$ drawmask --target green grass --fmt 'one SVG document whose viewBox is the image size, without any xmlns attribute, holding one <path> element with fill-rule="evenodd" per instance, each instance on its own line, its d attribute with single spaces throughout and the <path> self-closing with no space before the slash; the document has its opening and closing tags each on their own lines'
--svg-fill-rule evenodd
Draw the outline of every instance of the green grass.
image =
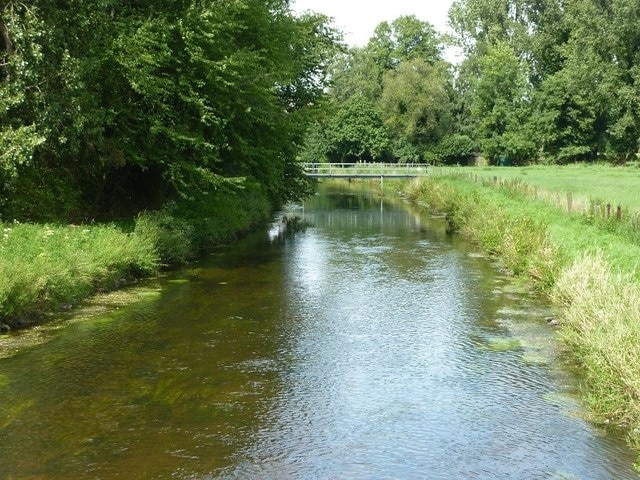
<svg viewBox="0 0 640 480">
<path fill-rule="evenodd" d="M 215 245 L 232 240 L 265 219 L 270 211 L 269 201 L 257 186 L 240 187 L 221 189 L 168 205 L 159 211 L 141 213 L 135 220 L 133 228 L 114 224 L 105 224 L 73 226 L 45 224 L 0 223 L 0 327 L 17 327 L 32 323 L 44 315 L 68 304 L 75 304 L 92 293 L 117 289 L 134 279 L 155 274 L 161 267 L 183 263 Z"/>
<path fill-rule="evenodd" d="M 112 289 L 118 284 L 137 276 L 148 275 L 157 269 L 159 258 L 152 244 L 135 235 L 126 233 L 113 225 L 71 226 L 39 225 L 13 223 L 0 225 L 2 236 L 0 244 L 0 315 L 8 325 L 19 320 L 23 321 L 41 311 L 45 311 L 67 302 L 74 302 L 94 291 L 101 289 Z"/>
<path fill-rule="evenodd" d="M 636 167 L 614 167 L 603 165 L 577 164 L 564 166 L 545 166 L 539 165 L 523 167 L 483 167 L 458 169 L 487 179 L 491 179 L 496 176 L 502 179 L 519 181 L 540 189 L 541 192 L 551 192 L 555 194 L 560 194 L 563 200 L 568 192 L 573 194 L 577 203 L 582 199 L 595 199 L 614 205 L 620 205 L 628 209 L 636 211 L 640 211 L 640 169 Z"/>
</svg>

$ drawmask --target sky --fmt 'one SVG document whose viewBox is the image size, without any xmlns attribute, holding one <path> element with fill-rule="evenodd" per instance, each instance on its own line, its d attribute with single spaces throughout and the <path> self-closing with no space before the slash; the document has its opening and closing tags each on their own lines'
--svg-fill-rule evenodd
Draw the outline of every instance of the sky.
<svg viewBox="0 0 640 480">
<path fill-rule="evenodd" d="M 301 12 L 309 10 L 325 14 L 335 19 L 335 25 L 345 33 L 345 41 L 351 46 L 364 46 L 372 35 L 375 27 L 382 21 L 392 21 L 400 16 L 413 14 L 421 20 L 431 22 L 439 32 L 449 32 L 447 25 L 447 13 L 454 0 L 292 0 L 292 9 L 296 12 Z"/>
</svg>

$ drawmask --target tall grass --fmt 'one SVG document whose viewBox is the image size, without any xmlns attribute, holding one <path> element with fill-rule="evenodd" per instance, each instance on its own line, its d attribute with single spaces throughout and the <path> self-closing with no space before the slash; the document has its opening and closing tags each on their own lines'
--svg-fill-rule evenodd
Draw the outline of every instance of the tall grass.
<svg viewBox="0 0 640 480">
<path fill-rule="evenodd" d="M 558 306 L 563 327 L 562 335 L 585 372 L 586 399 L 598 419 L 626 427 L 632 442 L 640 449 L 640 318 L 640 281 L 637 264 L 640 254 L 640 244 L 625 230 L 594 223 L 583 217 L 566 214 L 543 201 L 535 201 L 517 190 L 494 187 L 464 180 L 458 176 L 416 180 L 404 188 L 405 195 L 434 211 L 445 213 L 450 226 L 501 260 L 505 267 L 514 274 L 526 277 Z"/>
<path fill-rule="evenodd" d="M 141 213 L 135 220 L 133 228 L 114 224 L 68 226 L 40 224 L 0 223 L 0 330 L 28 324 L 63 306 L 68 307 L 96 291 L 116 289 L 134 279 L 155 274 L 161 267 L 183 263 L 215 245 L 230 241 L 266 219 L 271 209 L 268 199 L 256 185 L 223 188 L 169 205 L 159 211 Z"/>
<path fill-rule="evenodd" d="M 563 335 L 584 367 L 585 377 L 588 388 L 587 402 L 601 419 L 610 419 L 618 424 L 630 428 L 632 440 L 640 447 L 640 373 L 638 369 L 640 362 L 640 285 L 627 275 L 613 272 L 610 265 L 599 255 L 586 255 L 562 270 L 552 295 L 555 302 L 562 307 L 564 324 Z"/>
<path fill-rule="evenodd" d="M 66 226 L 19 224 L 2 224 L 2 238 L 0 242 L 0 315 L 8 325 L 16 325 L 29 320 L 40 312 L 50 310 L 64 303 L 73 303 L 94 291 L 102 289 L 112 289 L 128 279 L 149 274 L 157 269 L 159 258 L 152 244 L 136 235 L 126 233 L 113 225 L 85 226 Z"/>
</svg>

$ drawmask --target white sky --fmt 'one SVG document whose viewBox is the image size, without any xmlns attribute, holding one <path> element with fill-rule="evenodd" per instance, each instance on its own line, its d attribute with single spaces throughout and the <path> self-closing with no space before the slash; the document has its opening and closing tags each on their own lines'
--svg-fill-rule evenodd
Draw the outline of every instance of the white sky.
<svg viewBox="0 0 640 480">
<path fill-rule="evenodd" d="M 392 21 L 400 16 L 413 14 L 421 20 L 430 22 L 439 31 L 443 33 L 449 31 L 447 24 L 447 13 L 454 0 L 292 0 L 292 8 L 294 12 L 301 12 L 311 10 L 334 18 L 336 26 L 345 33 L 345 40 L 351 46 L 364 46 L 372 35 L 375 27 L 382 21 Z"/>
</svg>

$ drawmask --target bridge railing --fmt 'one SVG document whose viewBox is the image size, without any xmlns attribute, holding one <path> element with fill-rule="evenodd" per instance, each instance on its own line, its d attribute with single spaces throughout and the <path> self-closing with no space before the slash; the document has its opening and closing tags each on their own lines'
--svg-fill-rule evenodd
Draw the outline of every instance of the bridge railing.
<svg viewBox="0 0 640 480">
<path fill-rule="evenodd" d="M 319 163 L 310 162 L 302 164 L 304 171 L 311 175 L 336 175 L 336 176 L 353 174 L 356 175 L 402 175 L 402 174 L 419 176 L 428 174 L 430 165 L 409 163 L 404 164 L 392 163 Z"/>
</svg>

